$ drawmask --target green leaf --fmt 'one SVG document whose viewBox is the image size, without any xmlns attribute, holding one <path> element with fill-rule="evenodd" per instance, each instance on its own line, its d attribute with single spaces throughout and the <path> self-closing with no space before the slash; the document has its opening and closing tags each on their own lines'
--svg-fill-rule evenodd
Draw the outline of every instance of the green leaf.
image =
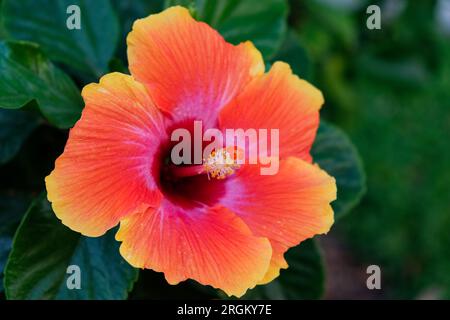
<svg viewBox="0 0 450 320">
<path fill-rule="evenodd" d="M 14 238 L 13 247 L 6 266 L 5 275 L 5 282 L 6 295 L 8 299 L 125 299 L 132 287 L 137 277 L 137 270 L 131 267 L 119 254 L 119 243 L 114 240 L 114 229 L 101 238 L 88 238 L 72 231 L 65 226 L 57 219 L 44 195 L 42 195 L 35 200 L 26 214 Z M 66 271 L 69 265 L 77 265 L 81 270 L 81 289 L 68 290 L 66 283 L 68 275 Z"/>
<path fill-rule="evenodd" d="M 67 128 L 73 125 L 75 121 L 79 118 L 82 108 L 82 100 L 79 91 L 70 78 L 63 72 L 57 68 L 42 54 L 37 45 L 25 42 L 11 42 L 0 42 L 0 69 L 2 73 L 0 80 L 0 108 L 15 109 L 23 107 L 31 101 L 36 100 L 42 113 L 53 124 L 61 128 Z"/>
<path fill-rule="evenodd" d="M 16 155 L 24 141 L 37 126 L 39 122 L 38 118 L 32 114 L 21 110 L 12 110 L 0 109 L 0 165 L 5 163 L 12 159 Z"/>
<path fill-rule="evenodd" d="M 335 219 L 339 219 L 351 210 L 359 201 L 366 189 L 364 170 L 358 153 L 346 134 L 336 127 L 323 121 L 322 120 L 311 152 L 314 160 L 323 169 L 336 179 L 337 189 L 337 199 L 332 204 L 335 214 Z"/>
<path fill-rule="evenodd" d="M 5 37 L 5 33 L 3 23 L 3 18 L 2 5 L 2 1 L 4 0 L 0 0 L 0 39 L 4 39 Z"/>
<path fill-rule="evenodd" d="M 236 44 L 250 39 L 262 53 L 266 59 L 272 57 L 276 52 L 280 46 L 287 29 L 287 24 L 286 24 L 288 8 L 285 0 L 230 0 L 226 1 L 206 0 L 197 0 L 193 1 L 185 0 L 166 0 L 166 7 L 177 5 L 182 5 L 188 7 L 193 11 L 197 19 L 206 22 L 221 33 L 227 41 Z"/>
<path fill-rule="evenodd" d="M 323 295 L 324 287 L 324 270 L 322 258 L 318 246 L 312 238 L 303 242 L 298 246 L 290 249 L 287 253 L 285 257 L 289 265 L 288 269 L 281 271 L 278 278 L 266 285 L 258 286 L 248 292 L 243 298 L 249 299 L 319 299 Z"/>
<path fill-rule="evenodd" d="M 112 4 L 118 13 L 122 34 L 122 39 L 124 43 L 125 41 L 126 35 L 131 31 L 132 25 L 136 19 L 143 18 L 150 14 L 162 11 L 164 7 L 164 0 L 150 0 L 152 1 L 144 0 L 112 0 Z"/>
<path fill-rule="evenodd" d="M 0 236 L 13 236 L 16 228 L 24 215 L 28 209 L 31 198 L 27 195 L 22 193 L 9 192 L 9 193 L 2 192 L 0 195 Z"/>
<path fill-rule="evenodd" d="M 164 0 L 150 0 L 152 1 L 144 0 L 112 0 L 113 7 L 118 13 L 121 29 L 121 35 L 119 45 L 118 56 L 125 61 L 127 60 L 127 56 L 126 52 L 127 48 L 126 43 L 126 38 L 129 32 L 131 31 L 134 21 L 140 18 L 143 18 L 153 13 L 156 13 L 162 11 L 164 7 Z M 128 71 L 124 73 L 129 73 Z"/>
<path fill-rule="evenodd" d="M 272 62 L 279 61 L 283 61 L 287 63 L 292 67 L 293 73 L 305 79 L 309 79 L 311 75 L 311 65 L 309 56 L 300 43 L 300 40 L 297 36 L 293 30 L 289 30 L 289 31 L 280 49 L 273 59 L 272 57 Z"/>
<path fill-rule="evenodd" d="M 4 289 L 3 284 L 3 272 L 11 247 L 12 241 L 13 240 L 9 237 L 0 236 L 0 293 L 2 293 Z"/>
<path fill-rule="evenodd" d="M 28 206 L 29 201 L 29 197 L 22 194 L 2 194 L 0 196 L 0 292 L 3 292 L 3 271 L 11 248 L 12 238 L 17 227 Z"/>
<path fill-rule="evenodd" d="M 4 26 L 8 35 L 14 39 L 27 40 L 35 42 L 41 45 L 44 51 L 51 59 L 65 64 L 72 68 L 92 76 L 98 77 L 107 71 L 108 64 L 114 53 L 119 37 L 119 27 L 117 18 L 109 0 L 20 0 L 3 0 Z M 66 22 L 73 12 L 67 13 L 67 8 L 71 5 L 78 5 L 81 12 L 81 29 L 68 29 Z"/>
<path fill-rule="evenodd" d="M 120 23 L 124 35 L 131 31 L 132 23 L 137 19 L 145 17 L 152 13 L 160 12 L 164 7 L 164 0 L 150 0 L 152 1 L 144 0 L 112 0 L 112 3 L 119 15 Z"/>
</svg>

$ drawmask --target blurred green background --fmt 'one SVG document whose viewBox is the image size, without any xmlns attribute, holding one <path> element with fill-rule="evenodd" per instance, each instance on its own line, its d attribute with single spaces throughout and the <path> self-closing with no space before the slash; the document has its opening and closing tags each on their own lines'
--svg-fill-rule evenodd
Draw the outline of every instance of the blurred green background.
<svg viewBox="0 0 450 320">
<path fill-rule="evenodd" d="M 306 75 L 324 92 L 326 99 L 324 116 L 336 123 L 348 133 L 360 152 L 367 174 L 367 191 L 361 203 L 346 218 L 336 225 L 330 238 L 324 237 L 323 242 L 330 258 L 328 269 L 343 277 L 339 287 L 335 282 L 329 285 L 328 297 L 358 297 L 362 290 L 344 288 L 352 285 L 350 272 L 364 273 L 366 265 L 377 264 L 382 268 L 382 290 L 374 297 L 397 298 L 450 298 L 450 99 L 450 1 L 412 1 L 395 0 L 377 1 L 324 0 L 320 1 L 291 1 L 290 23 L 311 63 Z M 378 4 L 381 8 L 382 30 L 368 30 L 366 26 L 366 9 L 368 4 Z M 343 270 L 329 264 L 353 265 L 353 269 Z"/>
</svg>

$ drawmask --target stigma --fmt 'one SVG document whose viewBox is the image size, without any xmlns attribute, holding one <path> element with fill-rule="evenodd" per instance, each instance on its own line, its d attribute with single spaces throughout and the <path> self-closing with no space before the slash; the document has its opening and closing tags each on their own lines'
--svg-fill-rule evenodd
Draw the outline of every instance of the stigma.
<svg viewBox="0 0 450 320">
<path fill-rule="evenodd" d="M 210 155 L 204 160 L 203 166 L 208 176 L 208 178 L 223 179 L 235 173 L 235 172 L 240 166 L 237 161 L 239 158 L 240 154 L 236 148 L 232 147 L 222 148 L 212 151 Z"/>
</svg>

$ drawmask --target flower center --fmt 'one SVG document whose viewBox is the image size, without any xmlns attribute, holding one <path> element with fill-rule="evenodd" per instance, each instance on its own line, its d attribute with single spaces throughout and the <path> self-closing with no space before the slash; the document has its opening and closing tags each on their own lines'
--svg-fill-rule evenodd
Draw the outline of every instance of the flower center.
<svg viewBox="0 0 450 320">
<path fill-rule="evenodd" d="M 236 150 L 238 149 L 231 147 L 230 147 L 213 150 L 207 158 L 203 160 L 203 164 L 199 165 L 170 165 L 169 171 L 171 176 L 176 179 L 195 176 L 205 174 L 207 174 L 208 178 L 209 179 L 213 178 L 221 180 L 233 174 L 240 166 L 238 163 L 241 153 Z"/>
<path fill-rule="evenodd" d="M 224 179 L 229 176 L 233 174 L 240 166 L 237 162 L 238 158 L 238 152 L 231 148 L 223 148 L 216 150 L 212 151 L 208 158 L 204 160 L 203 166 L 209 178 Z"/>
</svg>

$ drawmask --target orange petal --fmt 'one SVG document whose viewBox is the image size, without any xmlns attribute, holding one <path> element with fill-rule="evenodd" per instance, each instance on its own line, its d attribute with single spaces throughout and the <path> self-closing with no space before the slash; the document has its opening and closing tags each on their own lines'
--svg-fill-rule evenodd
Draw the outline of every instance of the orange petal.
<svg viewBox="0 0 450 320">
<path fill-rule="evenodd" d="M 120 248 L 121 255 L 133 266 L 141 268 L 149 268 L 159 272 L 164 272 L 167 281 L 171 284 L 176 284 L 186 279 L 191 278 L 204 285 L 209 285 L 221 289 L 229 295 L 242 296 L 248 289 L 253 287 L 262 279 L 268 268 L 272 251 L 268 239 L 253 236 L 248 228 L 239 218 L 226 208 L 221 207 L 207 208 L 199 208 L 185 211 L 165 201 L 158 209 L 150 208 L 129 216 L 122 220 L 116 239 L 123 242 Z"/>
<path fill-rule="evenodd" d="M 176 118 L 184 120 L 188 118 L 202 120 L 211 125 L 216 121 L 217 111 L 234 97 L 253 76 L 264 73 L 264 64 L 261 55 L 249 41 L 236 46 L 229 44 L 213 29 L 204 23 L 195 21 L 190 15 L 187 9 L 178 6 L 136 21 L 127 39 L 128 49 L 129 68 L 133 76 L 148 87 L 158 107 L 170 113 Z"/>
<path fill-rule="evenodd" d="M 152 162 L 163 134 L 162 116 L 149 97 L 144 86 L 133 80 L 131 76 L 115 73 L 102 77 L 99 84 L 89 84 L 83 90 L 82 94 L 85 101 L 85 107 L 81 118 L 71 131 L 64 152 L 56 161 L 54 170 L 46 179 L 48 198 L 51 202 L 55 213 L 62 222 L 72 229 L 89 236 L 99 236 L 117 224 L 119 220 L 143 202 L 152 203 L 161 197 L 151 174 L 155 169 Z"/>
<path fill-rule="evenodd" d="M 279 172 L 274 176 L 261 175 L 258 166 L 247 165 L 238 170 L 234 178 L 227 180 L 227 196 L 222 200 L 221 204 L 233 211 L 245 222 L 256 236 L 266 237 L 271 241 L 273 252 L 273 257 L 268 273 L 261 283 L 269 282 L 279 275 L 279 269 L 288 267 L 283 255 L 288 248 L 298 245 L 302 241 L 315 235 L 328 232 L 333 222 L 333 212 L 330 204 L 336 197 L 336 189 L 335 180 L 317 166 L 308 163 L 298 158 L 291 157 L 280 162 Z"/>
<path fill-rule="evenodd" d="M 284 158 L 290 156 L 295 156 L 310 162 L 311 157 L 309 152 L 315 137 L 319 122 L 319 110 L 324 101 L 321 92 L 309 83 L 292 74 L 290 67 L 286 63 L 276 62 L 268 73 L 255 79 L 247 86 L 243 92 L 222 109 L 219 116 L 219 124 L 222 129 L 230 128 L 235 129 L 279 129 L 279 157 Z"/>
</svg>

